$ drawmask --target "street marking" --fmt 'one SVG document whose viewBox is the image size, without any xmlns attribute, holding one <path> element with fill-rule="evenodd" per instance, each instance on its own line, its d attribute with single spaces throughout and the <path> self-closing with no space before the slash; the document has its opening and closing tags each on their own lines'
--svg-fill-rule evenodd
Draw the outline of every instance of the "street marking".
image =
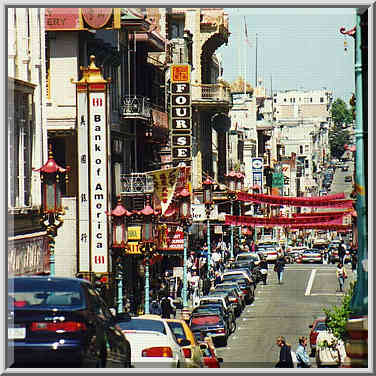
<svg viewBox="0 0 376 376">
<path fill-rule="evenodd" d="M 323 294 L 317 293 L 313 293 L 309 295 L 312 296 L 341 296 L 345 294 L 343 293 L 321 293 Z"/>
<path fill-rule="evenodd" d="M 311 273 L 310 278 L 308 282 L 307 288 L 305 294 L 305 296 L 309 296 L 311 292 L 312 287 L 316 272 L 316 269 L 313 269 Z"/>
</svg>

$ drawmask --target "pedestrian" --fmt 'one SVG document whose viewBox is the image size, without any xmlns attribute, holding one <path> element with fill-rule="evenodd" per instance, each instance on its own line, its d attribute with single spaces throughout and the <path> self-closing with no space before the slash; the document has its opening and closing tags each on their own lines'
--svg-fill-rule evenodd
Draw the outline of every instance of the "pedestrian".
<svg viewBox="0 0 376 376">
<path fill-rule="evenodd" d="M 342 263 L 339 263 L 336 270 L 336 274 L 339 284 L 340 290 L 338 291 L 343 292 L 344 290 L 344 282 L 347 277 L 347 275 L 344 267 Z"/>
<path fill-rule="evenodd" d="M 299 345 L 298 346 L 296 352 L 297 364 L 297 368 L 309 368 L 311 367 L 309 357 L 306 351 L 307 342 L 307 338 L 303 336 L 300 336 L 298 340 Z"/>
<path fill-rule="evenodd" d="M 171 313 L 175 318 L 176 314 L 176 308 L 174 304 L 173 303 L 173 299 L 168 296 L 164 295 L 161 301 L 161 309 L 162 313 L 161 314 L 162 318 L 171 318 Z"/>
<path fill-rule="evenodd" d="M 344 260 L 346 253 L 346 247 L 343 241 L 342 241 L 340 245 L 339 246 L 338 250 L 339 262 L 342 264 L 344 264 Z"/>
<path fill-rule="evenodd" d="M 264 285 L 268 284 L 267 283 L 268 265 L 267 261 L 266 260 L 265 256 L 262 256 L 262 257 L 258 265 L 258 266 L 260 269 L 260 270 L 262 277 L 261 276 Z"/>
<path fill-rule="evenodd" d="M 291 345 L 287 344 L 285 339 L 283 336 L 279 336 L 276 340 L 276 344 L 280 347 L 280 351 L 279 360 L 275 367 L 278 368 L 294 368 L 293 359 L 292 360 L 291 349 Z"/>
<path fill-rule="evenodd" d="M 204 276 L 203 283 L 203 296 L 205 296 L 209 294 L 211 286 L 211 282 L 209 278 L 206 276 Z"/>
<path fill-rule="evenodd" d="M 220 283 L 221 283 L 221 275 L 219 271 L 215 272 L 214 286 L 215 286 Z"/>
<path fill-rule="evenodd" d="M 277 273 L 278 283 L 280 284 L 282 283 L 283 275 L 285 264 L 285 262 L 284 257 L 279 257 L 274 267 L 274 271 Z"/>
</svg>

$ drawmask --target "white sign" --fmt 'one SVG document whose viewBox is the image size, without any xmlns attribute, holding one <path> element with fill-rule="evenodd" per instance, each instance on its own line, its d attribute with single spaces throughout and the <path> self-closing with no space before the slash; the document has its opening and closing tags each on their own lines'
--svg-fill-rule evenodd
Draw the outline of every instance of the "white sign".
<svg viewBox="0 0 376 376">
<path fill-rule="evenodd" d="M 108 272 L 108 233 L 107 224 L 108 198 L 107 175 L 107 132 L 106 109 L 106 100 L 104 92 L 90 92 L 89 97 L 90 129 L 90 186 L 91 190 L 90 194 L 91 234 L 91 260 L 92 272 L 99 273 Z"/>
<path fill-rule="evenodd" d="M 252 170 L 255 171 L 262 171 L 263 169 L 263 158 L 262 158 L 256 157 L 258 158 L 252 158 Z"/>
<path fill-rule="evenodd" d="M 78 102 L 77 109 L 78 129 L 77 127 L 78 151 L 78 160 L 79 158 L 78 174 L 79 178 L 78 183 L 78 190 L 79 194 L 78 199 L 78 215 L 79 221 L 78 225 L 79 229 L 79 247 L 78 268 L 79 272 L 90 272 L 90 260 L 89 217 L 89 170 L 88 129 L 87 98 L 87 91 L 83 92 L 77 92 L 77 100 Z"/>
<path fill-rule="evenodd" d="M 207 219 L 206 213 L 205 206 L 204 204 L 192 204 L 191 206 L 192 214 L 192 218 L 193 222 L 197 222 L 206 221 Z M 210 220 L 217 220 L 218 218 L 218 206 L 214 204 L 213 208 L 210 213 Z"/>
</svg>

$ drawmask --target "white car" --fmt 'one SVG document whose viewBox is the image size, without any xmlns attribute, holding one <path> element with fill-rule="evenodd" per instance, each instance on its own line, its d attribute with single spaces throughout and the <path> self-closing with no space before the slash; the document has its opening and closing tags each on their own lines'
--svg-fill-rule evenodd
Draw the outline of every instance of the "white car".
<svg viewBox="0 0 376 376">
<path fill-rule="evenodd" d="M 144 315 L 137 317 L 130 317 L 128 320 L 120 321 L 116 323 L 125 335 L 131 346 L 131 367 L 138 368 L 169 368 L 186 367 L 186 362 L 181 348 L 177 341 L 175 336 L 168 325 L 166 320 L 157 315 Z"/>
<path fill-rule="evenodd" d="M 258 265 L 260 261 L 260 258 L 258 254 L 257 253 L 243 252 L 241 253 L 239 253 L 236 257 L 235 262 L 247 261 L 254 262 L 255 265 Z"/>
<path fill-rule="evenodd" d="M 278 258 L 278 252 L 276 248 L 272 247 L 261 247 L 260 250 L 264 255 L 266 257 L 266 261 L 269 262 L 276 262 Z"/>
</svg>

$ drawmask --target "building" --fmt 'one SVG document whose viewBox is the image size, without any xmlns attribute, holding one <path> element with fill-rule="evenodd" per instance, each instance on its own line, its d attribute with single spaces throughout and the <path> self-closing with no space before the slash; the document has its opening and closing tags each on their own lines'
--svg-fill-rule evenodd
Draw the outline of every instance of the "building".
<svg viewBox="0 0 376 376">
<path fill-rule="evenodd" d="M 46 81 L 45 68 L 44 9 L 34 8 L 7 8 L 8 34 L 8 106 L 7 110 L 8 120 L 8 250 L 8 270 L 9 276 L 25 275 L 48 274 L 50 270 L 49 253 L 49 240 L 46 232 L 41 224 L 41 182 L 39 173 L 32 170 L 42 166 L 47 160 L 46 105 L 45 101 Z"/>
</svg>

